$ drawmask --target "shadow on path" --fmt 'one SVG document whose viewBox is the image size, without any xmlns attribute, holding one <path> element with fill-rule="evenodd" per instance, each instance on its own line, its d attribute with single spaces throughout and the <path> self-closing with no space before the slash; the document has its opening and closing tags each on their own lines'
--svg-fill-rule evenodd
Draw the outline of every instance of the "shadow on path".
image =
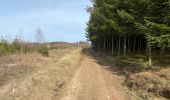
<svg viewBox="0 0 170 100">
<path fill-rule="evenodd" d="M 105 68 L 105 69 L 110 71 L 114 74 L 121 75 L 128 77 L 131 74 L 142 72 L 147 71 L 152 69 L 149 68 L 145 68 L 140 65 L 139 65 L 135 63 L 136 64 L 132 64 L 122 61 L 124 60 L 119 59 L 118 60 L 116 56 L 115 58 L 108 57 L 105 55 L 99 52 L 96 52 L 94 51 L 90 48 L 86 48 L 82 50 L 82 54 L 83 54 L 91 58 L 95 59 L 95 61 L 99 64 L 103 66 L 108 66 L 103 68 Z"/>
</svg>

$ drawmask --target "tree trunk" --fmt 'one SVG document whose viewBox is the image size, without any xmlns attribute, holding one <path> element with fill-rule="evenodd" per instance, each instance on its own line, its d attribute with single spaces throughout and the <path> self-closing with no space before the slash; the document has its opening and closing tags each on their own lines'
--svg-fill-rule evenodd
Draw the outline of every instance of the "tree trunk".
<svg viewBox="0 0 170 100">
<path fill-rule="evenodd" d="M 21 55 L 23 52 L 23 50 L 22 43 L 20 49 Z"/>
<path fill-rule="evenodd" d="M 160 54 L 161 56 L 165 54 L 165 50 L 164 46 L 161 46 L 160 49 Z"/>
<path fill-rule="evenodd" d="M 141 53 L 142 45 L 141 47 L 142 41 L 142 36 L 140 39 L 140 44 L 139 42 L 140 47 L 139 45 L 140 51 L 139 53 Z"/>
<path fill-rule="evenodd" d="M 165 50 L 164 46 L 161 46 L 160 49 L 160 61 L 162 57 L 162 55 L 164 55 L 165 51 Z"/>
<path fill-rule="evenodd" d="M 28 42 L 26 45 L 26 52 L 28 55 Z"/>
<path fill-rule="evenodd" d="M 116 41 L 115 45 L 116 43 L 115 48 L 116 46 L 115 50 L 117 54 L 118 52 L 118 37 L 114 38 L 117 40 L 114 41 Z"/>
<path fill-rule="evenodd" d="M 137 51 L 139 54 L 140 48 L 140 34 L 137 38 Z"/>
<path fill-rule="evenodd" d="M 110 48 L 110 43 L 109 42 L 110 38 L 108 36 L 107 41 L 107 54 L 109 54 Z"/>
<path fill-rule="evenodd" d="M 105 37 L 104 38 L 104 43 L 103 41 L 104 45 L 104 54 L 106 52 L 106 48 Z"/>
<path fill-rule="evenodd" d="M 112 56 L 114 53 L 114 36 L 112 34 Z"/>
<path fill-rule="evenodd" d="M 124 41 L 124 53 L 123 55 L 125 58 L 126 54 L 126 47 L 127 49 L 126 42 L 126 36 L 125 34 Z"/>
<path fill-rule="evenodd" d="M 99 51 L 101 51 L 101 41 L 100 39 L 99 46 Z"/>
<path fill-rule="evenodd" d="M 130 56 L 130 48 L 131 50 L 130 45 L 130 40 L 128 35 L 128 52 Z"/>
<path fill-rule="evenodd" d="M 121 37 L 119 36 L 118 49 L 118 56 L 120 56 L 120 49 L 121 45 L 120 47 L 121 41 Z"/>
<path fill-rule="evenodd" d="M 151 54 L 152 56 L 152 50 L 150 44 L 148 47 L 148 54 L 149 62 L 149 66 L 152 66 L 152 59 Z"/>
<path fill-rule="evenodd" d="M 163 56 L 165 53 L 165 47 L 163 45 L 162 52 Z"/>
<path fill-rule="evenodd" d="M 135 53 L 136 45 L 136 35 L 135 38 L 134 43 L 133 54 Z"/>
</svg>

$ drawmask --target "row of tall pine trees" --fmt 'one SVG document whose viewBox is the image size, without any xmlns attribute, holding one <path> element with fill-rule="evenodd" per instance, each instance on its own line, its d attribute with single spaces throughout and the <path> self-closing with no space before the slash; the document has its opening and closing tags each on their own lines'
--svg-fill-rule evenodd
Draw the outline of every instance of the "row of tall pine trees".
<svg viewBox="0 0 170 100">
<path fill-rule="evenodd" d="M 88 12 L 90 13 L 90 19 L 87 25 L 86 34 L 87 37 L 92 44 L 94 50 L 110 54 L 119 56 L 123 56 L 132 55 L 137 53 L 144 54 L 148 57 L 150 67 L 152 64 L 152 52 L 155 51 L 159 51 L 159 54 L 162 55 L 165 53 L 165 50 L 169 49 L 170 45 L 170 0 L 92 0 L 93 6 L 88 8 Z"/>
</svg>

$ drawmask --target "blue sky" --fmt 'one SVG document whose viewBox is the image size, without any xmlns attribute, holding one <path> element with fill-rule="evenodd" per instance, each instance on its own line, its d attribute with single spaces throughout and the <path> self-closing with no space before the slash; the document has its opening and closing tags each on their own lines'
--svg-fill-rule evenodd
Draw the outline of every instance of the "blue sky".
<svg viewBox="0 0 170 100">
<path fill-rule="evenodd" d="M 40 27 L 43 32 L 46 41 L 59 41 L 74 42 L 82 40 L 86 40 L 85 36 L 85 32 L 86 24 L 87 23 L 89 18 L 89 14 L 86 12 L 86 8 L 90 5 L 90 0 L 0 0 L 0 36 L 9 36 L 12 38 L 19 34 L 20 33 L 22 33 L 22 37 L 26 40 L 33 41 L 35 41 L 35 36 L 37 27 Z"/>
</svg>

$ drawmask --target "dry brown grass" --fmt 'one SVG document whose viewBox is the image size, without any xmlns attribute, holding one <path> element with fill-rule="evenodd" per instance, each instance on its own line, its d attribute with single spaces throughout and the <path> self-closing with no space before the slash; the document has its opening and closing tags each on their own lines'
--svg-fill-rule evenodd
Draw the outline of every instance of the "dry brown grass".
<svg viewBox="0 0 170 100">
<path fill-rule="evenodd" d="M 1 58 L 0 63 L 0 92 L 0 100 L 51 100 L 55 94 L 56 95 L 57 95 L 60 89 L 72 75 L 74 72 L 79 66 L 79 61 L 81 57 L 80 50 L 82 49 L 78 48 L 64 48 L 66 49 L 54 50 L 50 51 L 50 56 L 47 58 L 43 57 L 38 54 L 17 55 L 13 55 L 4 57 Z"/>
<path fill-rule="evenodd" d="M 166 78 L 167 76 L 164 71 L 160 71 L 158 72 L 143 72 L 130 75 L 127 79 L 126 82 L 128 85 L 129 86 L 134 89 L 140 92 L 139 93 L 140 95 L 144 97 L 147 96 L 148 93 L 153 93 L 158 96 L 163 96 L 169 98 L 170 98 L 170 80 Z M 170 69 L 166 69 L 169 70 L 170 73 Z M 140 93 L 143 92 L 142 94 Z"/>
<path fill-rule="evenodd" d="M 168 55 L 164 55 L 164 57 L 162 57 L 162 61 L 159 61 L 159 56 L 154 56 L 153 62 L 154 66 L 150 67 L 149 68 L 148 63 L 145 56 L 138 55 L 134 57 L 129 57 L 125 58 L 123 57 L 119 57 L 107 56 L 100 53 L 96 55 L 98 55 L 102 56 L 102 58 L 106 59 L 102 62 L 108 62 L 107 65 L 112 66 L 112 71 L 122 77 L 123 84 L 130 94 L 134 95 L 142 99 L 143 100 L 169 100 L 170 98 L 170 63 L 169 65 L 170 56 Z"/>
<path fill-rule="evenodd" d="M 166 63 L 166 67 L 160 65 L 158 66 L 148 67 L 146 63 L 146 61 L 137 61 L 140 59 L 136 58 L 134 63 L 130 61 L 132 60 L 126 59 L 115 59 L 117 68 L 116 69 L 121 75 L 125 75 L 125 84 L 131 88 L 133 91 L 134 89 L 136 93 L 137 91 L 137 95 L 138 95 L 144 99 L 148 99 L 151 100 L 156 97 L 158 97 L 157 98 L 161 96 L 166 98 L 170 99 L 170 69 L 168 63 Z"/>
</svg>

